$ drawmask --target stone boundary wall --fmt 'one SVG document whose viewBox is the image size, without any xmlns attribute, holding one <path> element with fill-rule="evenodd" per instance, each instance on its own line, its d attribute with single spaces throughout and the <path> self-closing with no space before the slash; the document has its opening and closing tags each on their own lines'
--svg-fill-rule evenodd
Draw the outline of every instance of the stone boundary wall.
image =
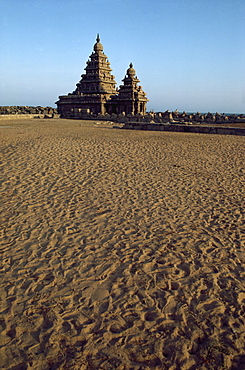
<svg viewBox="0 0 245 370">
<path fill-rule="evenodd" d="M 3 114 L 1 115 L 0 113 L 0 120 L 14 120 L 23 119 L 27 119 L 38 118 L 36 119 L 43 118 L 59 118 L 59 115 L 57 114 Z"/>
<path fill-rule="evenodd" d="M 58 112 L 57 108 L 53 108 L 48 106 L 47 107 L 37 106 L 0 106 L 0 118 L 3 114 L 3 116 L 13 115 L 11 116 L 26 116 L 26 118 L 32 118 L 33 115 L 42 117 L 42 115 L 54 115 L 58 114 Z"/>
<path fill-rule="evenodd" d="M 227 115 L 216 112 L 215 114 L 210 113 L 202 114 L 198 112 L 194 114 L 187 113 L 185 112 L 181 113 L 176 110 L 172 112 L 168 111 L 162 112 L 155 112 L 151 111 L 146 113 L 145 115 L 139 114 L 139 113 L 135 115 L 122 113 L 118 114 L 113 113 L 111 114 L 105 113 L 104 115 L 100 114 L 94 114 L 87 112 L 84 110 L 78 111 L 78 108 L 77 111 L 72 111 L 69 116 L 61 116 L 61 118 L 73 119 L 94 120 L 100 120 L 111 121 L 119 123 L 127 124 L 136 122 L 148 124 L 148 123 L 165 124 L 193 124 L 197 125 L 237 123 L 245 123 L 245 114 L 231 114 Z"/>
<path fill-rule="evenodd" d="M 198 133 L 215 134 L 230 135 L 234 135 L 245 136 L 245 128 L 222 127 L 212 126 L 195 125 L 195 126 L 190 125 L 168 124 L 160 124 L 150 123 L 146 124 L 137 122 L 135 123 L 126 124 L 121 128 L 124 129 L 145 130 L 156 131 L 168 131 L 177 132 Z"/>
</svg>

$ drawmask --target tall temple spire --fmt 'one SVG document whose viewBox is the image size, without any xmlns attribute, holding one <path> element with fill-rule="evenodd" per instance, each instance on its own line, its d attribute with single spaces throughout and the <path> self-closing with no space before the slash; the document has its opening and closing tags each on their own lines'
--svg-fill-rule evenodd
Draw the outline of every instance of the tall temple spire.
<svg viewBox="0 0 245 370">
<path fill-rule="evenodd" d="M 96 41 L 99 42 L 100 42 L 99 32 L 97 35 Z"/>
</svg>

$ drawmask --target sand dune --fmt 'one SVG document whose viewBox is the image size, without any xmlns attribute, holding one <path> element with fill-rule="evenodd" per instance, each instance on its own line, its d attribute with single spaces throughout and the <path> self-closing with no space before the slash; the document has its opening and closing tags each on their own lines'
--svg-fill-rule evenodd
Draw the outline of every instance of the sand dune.
<svg viewBox="0 0 245 370">
<path fill-rule="evenodd" d="M 1 341 L 0 346 L 0 368 L 5 369 L 79 369 L 83 370 L 98 369 L 169 369 L 173 370 L 216 369 L 245 369 L 245 291 L 244 184 L 244 137 L 121 130 L 101 124 L 71 120 L 28 120 L 15 122 L 0 122 L 1 162 L 1 296 L 0 311 Z"/>
</svg>

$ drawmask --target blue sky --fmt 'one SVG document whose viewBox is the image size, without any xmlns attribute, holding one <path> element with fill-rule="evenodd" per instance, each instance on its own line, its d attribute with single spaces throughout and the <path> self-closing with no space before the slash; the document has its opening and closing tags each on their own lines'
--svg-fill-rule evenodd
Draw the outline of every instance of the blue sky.
<svg viewBox="0 0 245 370">
<path fill-rule="evenodd" d="M 73 91 L 82 74 L 98 33 L 110 62 L 117 84 L 120 85 L 130 62 L 134 64 L 140 82 L 150 101 L 147 105 L 148 110 L 162 111 L 169 110 L 210 112 L 245 113 L 245 0 L 85 0 L 0 0 L 0 45 L 1 49 L 0 64 L 0 105 L 31 105 L 54 106 L 59 95 L 63 95 Z"/>
</svg>

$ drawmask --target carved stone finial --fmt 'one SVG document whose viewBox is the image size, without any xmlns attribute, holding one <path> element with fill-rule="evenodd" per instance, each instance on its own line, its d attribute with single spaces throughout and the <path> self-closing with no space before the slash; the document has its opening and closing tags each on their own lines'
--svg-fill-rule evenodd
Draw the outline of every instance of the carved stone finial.
<svg viewBox="0 0 245 370">
<path fill-rule="evenodd" d="M 99 33 L 97 34 L 96 43 L 94 45 L 94 51 L 97 52 L 103 52 L 103 46 L 100 42 L 100 40 Z"/>
<path fill-rule="evenodd" d="M 127 75 L 131 77 L 135 76 L 136 72 L 134 68 L 133 67 L 133 63 L 131 62 L 128 69 L 127 70 Z"/>
</svg>

